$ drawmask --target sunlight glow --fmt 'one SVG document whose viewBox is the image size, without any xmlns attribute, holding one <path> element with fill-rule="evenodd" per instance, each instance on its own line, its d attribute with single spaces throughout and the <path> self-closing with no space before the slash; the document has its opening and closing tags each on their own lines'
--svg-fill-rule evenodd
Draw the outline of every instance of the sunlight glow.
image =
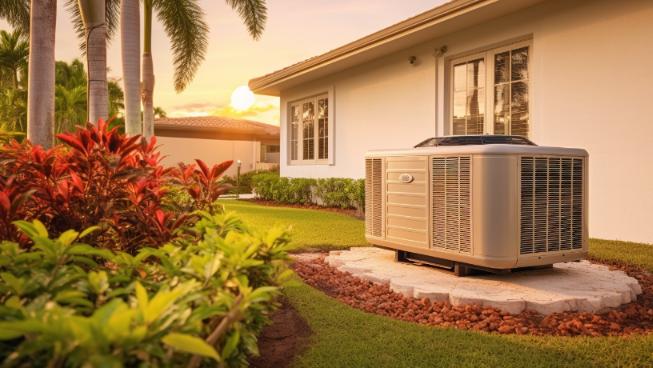
<svg viewBox="0 0 653 368">
<path fill-rule="evenodd" d="M 255 103 L 255 97 L 253 93 L 249 90 L 248 86 L 240 86 L 234 90 L 231 96 L 231 105 L 236 109 L 241 111 L 245 111 Z"/>
</svg>

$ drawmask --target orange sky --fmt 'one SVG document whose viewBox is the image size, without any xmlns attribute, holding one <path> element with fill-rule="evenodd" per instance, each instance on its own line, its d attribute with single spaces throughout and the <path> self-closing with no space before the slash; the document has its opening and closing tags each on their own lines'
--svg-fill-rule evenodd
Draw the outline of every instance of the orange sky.
<svg viewBox="0 0 653 368">
<path fill-rule="evenodd" d="M 446 2 L 442 0 L 335 0 L 327 1 L 305 0 L 268 0 L 268 23 L 262 38 L 259 42 L 251 40 L 238 16 L 223 1 L 209 0 L 200 0 L 211 30 L 207 57 L 191 85 L 181 95 L 174 92 L 172 80 L 173 70 L 169 42 L 160 24 L 155 21 L 153 29 L 153 52 L 156 82 L 154 100 L 155 106 L 161 106 L 171 116 L 182 116 L 215 114 L 237 116 L 272 124 L 279 125 L 279 98 L 256 96 L 256 104 L 248 111 L 239 113 L 229 106 L 231 94 L 235 88 L 247 84 L 248 80 L 282 68 L 313 56 L 318 55 Z M 68 61 L 81 57 L 68 13 L 63 7 L 64 0 L 59 0 L 56 42 L 56 59 Z M 120 51 L 118 39 L 111 43 L 108 51 L 109 77 L 121 78 Z M 0 29 L 8 29 L 7 24 L 0 19 Z"/>
</svg>

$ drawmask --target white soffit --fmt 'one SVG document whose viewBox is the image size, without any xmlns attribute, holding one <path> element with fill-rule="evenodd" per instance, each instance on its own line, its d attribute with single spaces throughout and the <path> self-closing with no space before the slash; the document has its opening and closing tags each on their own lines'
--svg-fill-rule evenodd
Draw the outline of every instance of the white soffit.
<svg viewBox="0 0 653 368">
<path fill-rule="evenodd" d="M 533 6 L 547 0 L 453 0 L 447 3 L 326 53 L 272 73 L 249 81 L 249 87 L 255 94 L 279 96 L 281 91 L 373 60 L 457 31 L 463 30 L 505 15 Z"/>
</svg>

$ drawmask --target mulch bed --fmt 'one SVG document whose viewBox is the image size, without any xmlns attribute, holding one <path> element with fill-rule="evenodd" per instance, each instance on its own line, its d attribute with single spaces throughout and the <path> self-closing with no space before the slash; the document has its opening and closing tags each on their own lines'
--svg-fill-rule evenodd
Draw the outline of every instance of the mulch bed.
<svg viewBox="0 0 653 368">
<path fill-rule="evenodd" d="M 351 216 L 361 220 L 365 219 L 364 215 L 361 211 L 354 209 L 344 209 L 332 207 L 324 207 L 319 205 L 311 204 L 280 204 L 276 202 L 253 198 L 254 199 L 237 199 L 240 201 L 250 202 L 265 206 L 282 207 L 302 209 L 318 210 L 339 213 Z"/>
<path fill-rule="evenodd" d="M 308 344 L 309 339 L 312 333 L 310 327 L 306 321 L 288 301 L 282 299 L 282 306 L 270 316 L 274 324 L 265 326 L 258 338 L 258 345 L 260 356 L 253 356 L 248 359 L 251 368 L 282 368 L 289 367 L 294 363 L 294 359 Z"/>
<path fill-rule="evenodd" d="M 488 306 L 467 305 L 463 306 L 453 306 L 448 302 L 432 302 L 427 298 L 419 300 L 391 291 L 388 285 L 376 285 L 353 276 L 347 272 L 342 272 L 324 262 L 325 254 L 318 258 L 308 261 L 298 261 L 293 264 L 294 271 L 308 284 L 336 299 L 355 308 L 372 313 L 422 325 L 450 327 L 462 330 L 473 330 L 506 334 L 523 334 L 561 336 L 619 336 L 626 337 L 634 334 L 647 335 L 653 331 L 653 274 L 634 267 L 611 265 L 611 269 L 619 269 L 638 280 L 643 291 L 636 301 L 601 314 L 579 313 L 559 313 L 543 316 L 532 310 L 526 310 L 516 315 Z"/>
</svg>

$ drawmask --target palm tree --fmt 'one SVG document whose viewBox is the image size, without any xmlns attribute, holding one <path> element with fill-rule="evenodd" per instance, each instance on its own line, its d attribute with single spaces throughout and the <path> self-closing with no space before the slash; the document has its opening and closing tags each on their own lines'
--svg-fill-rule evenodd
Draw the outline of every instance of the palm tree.
<svg viewBox="0 0 653 368">
<path fill-rule="evenodd" d="M 109 117 L 113 117 L 118 115 L 120 111 L 125 109 L 125 93 L 116 80 L 112 80 L 108 82 L 108 95 Z"/>
<path fill-rule="evenodd" d="M 19 75 L 27 69 L 29 54 L 29 44 L 24 40 L 22 31 L 20 29 L 16 29 L 13 33 L 9 33 L 4 30 L 0 31 L 0 69 L 3 69 L 11 74 L 13 81 L 13 89 L 19 89 Z"/>
<path fill-rule="evenodd" d="M 57 85 L 68 86 L 72 84 L 76 86 L 83 82 L 85 85 L 87 76 L 84 65 L 79 59 L 74 59 L 70 64 L 64 61 L 57 61 L 55 64 L 55 80 Z"/>
<path fill-rule="evenodd" d="M 57 134 L 67 131 L 74 131 L 76 125 L 84 126 L 86 121 L 87 113 L 87 92 L 86 85 L 79 85 L 73 88 L 69 88 L 62 85 L 57 85 L 55 91 L 55 130 Z"/>
<path fill-rule="evenodd" d="M 0 131 L 7 132 L 26 132 L 27 126 L 27 91 L 23 89 L 6 89 L 0 92 Z"/>
<path fill-rule="evenodd" d="M 142 98 L 143 104 L 143 134 L 149 139 L 154 133 L 154 110 L 153 97 L 155 80 L 154 76 L 151 44 L 152 16 L 155 10 L 159 21 L 163 23 L 165 31 L 170 39 L 174 56 L 174 84 L 176 93 L 181 93 L 193 79 L 196 73 L 204 59 L 208 45 L 208 36 L 209 28 L 204 19 L 204 13 L 198 4 L 198 0 L 144 0 L 144 27 L 143 76 Z M 251 36 L 256 40 L 260 39 L 267 19 L 267 9 L 265 5 L 265 0 L 225 0 L 227 4 L 237 11 L 243 20 Z"/>
<path fill-rule="evenodd" d="M 55 41 L 57 0 L 30 1 L 31 6 L 30 17 L 30 42 L 28 91 L 33 91 L 28 94 L 27 115 L 27 137 L 36 145 L 40 145 L 45 149 L 50 149 L 54 146 L 55 74 Z"/>
<path fill-rule="evenodd" d="M 88 106 L 87 112 L 88 120 L 95 125 L 100 118 L 107 119 L 108 113 L 107 65 L 105 31 L 106 33 L 105 16 L 105 0 L 79 0 L 78 2 L 85 32 L 86 46 L 86 55 L 88 66 L 88 73 L 87 90 L 88 96 L 87 100 Z"/>
<path fill-rule="evenodd" d="M 124 85 L 125 115 L 125 131 L 131 135 L 142 134 L 141 111 L 141 80 L 140 59 L 141 55 L 140 46 L 140 15 L 139 0 L 121 0 L 121 6 L 120 13 L 122 64 Z"/>
</svg>

